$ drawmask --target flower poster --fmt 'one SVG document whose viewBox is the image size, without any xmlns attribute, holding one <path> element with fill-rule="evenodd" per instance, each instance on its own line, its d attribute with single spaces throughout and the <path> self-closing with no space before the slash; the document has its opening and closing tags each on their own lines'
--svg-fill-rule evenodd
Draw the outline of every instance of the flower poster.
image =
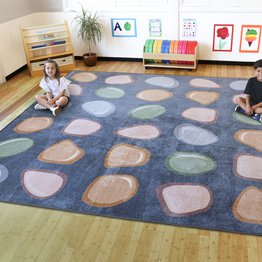
<svg viewBox="0 0 262 262">
<path fill-rule="evenodd" d="M 232 24 L 216 24 L 214 25 L 213 38 L 213 51 L 217 51 L 232 52 L 233 38 L 234 25 Z"/>
<path fill-rule="evenodd" d="M 240 43 L 240 47 L 239 51 L 242 52 L 259 52 L 260 43 L 261 33 L 261 26 L 259 25 L 242 25 Z"/>
</svg>

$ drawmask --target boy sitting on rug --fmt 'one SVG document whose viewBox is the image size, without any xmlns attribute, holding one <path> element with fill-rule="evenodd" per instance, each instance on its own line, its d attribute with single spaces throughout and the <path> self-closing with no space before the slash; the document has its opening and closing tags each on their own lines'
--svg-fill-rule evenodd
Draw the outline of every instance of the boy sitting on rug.
<svg viewBox="0 0 262 262">
<path fill-rule="evenodd" d="M 236 112 L 243 113 L 247 115 L 252 117 L 252 118 L 261 122 L 262 122 L 262 116 L 261 118 L 262 110 L 262 58 L 254 63 L 254 67 L 255 77 L 253 77 L 249 79 L 245 88 L 244 93 L 246 94 L 246 98 L 240 97 L 236 100 L 238 105 L 235 109 Z"/>
<path fill-rule="evenodd" d="M 60 77 L 60 72 L 58 64 L 53 60 L 49 58 L 44 65 L 44 76 L 41 81 L 39 85 L 42 89 L 44 89 L 46 93 L 42 95 L 43 94 L 37 94 L 35 98 L 37 102 L 34 108 L 37 110 L 49 109 L 55 117 L 61 110 L 61 108 L 66 106 L 69 102 L 70 95 L 67 86 L 71 82 L 64 77 Z"/>
</svg>

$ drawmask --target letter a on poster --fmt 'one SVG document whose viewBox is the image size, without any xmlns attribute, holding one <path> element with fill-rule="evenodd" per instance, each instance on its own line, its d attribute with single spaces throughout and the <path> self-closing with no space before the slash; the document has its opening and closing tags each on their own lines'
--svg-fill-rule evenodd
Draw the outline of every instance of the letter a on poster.
<svg viewBox="0 0 262 262">
<path fill-rule="evenodd" d="M 111 20 L 112 36 L 115 37 L 135 37 L 137 36 L 136 29 L 136 20 L 131 18 L 130 19 L 126 18 L 112 18 Z"/>
</svg>

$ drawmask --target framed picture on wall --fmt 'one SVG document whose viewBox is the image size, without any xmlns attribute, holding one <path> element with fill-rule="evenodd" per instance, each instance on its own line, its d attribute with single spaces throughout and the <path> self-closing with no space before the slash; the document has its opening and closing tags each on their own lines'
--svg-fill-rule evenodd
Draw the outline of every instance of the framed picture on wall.
<svg viewBox="0 0 262 262">
<path fill-rule="evenodd" d="M 232 51 L 233 39 L 234 25 L 232 24 L 214 24 L 213 35 L 213 51 L 231 52 Z"/>
<path fill-rule="evenodd" d="M 259 25 L 242 25 L 241 29 L 240 46 L 239 51 L 242 52 L 250 52 L 252 53 L 259 52 L 261 36 L 261 26 Z"/>
<path fill-rule="evenodd" d="M 111 22 L 112 34 L 113 37 L 135 37 L 137 36 L 136 27 L 136 19 L 130 18 L 111 18 Z"/>
</svg>

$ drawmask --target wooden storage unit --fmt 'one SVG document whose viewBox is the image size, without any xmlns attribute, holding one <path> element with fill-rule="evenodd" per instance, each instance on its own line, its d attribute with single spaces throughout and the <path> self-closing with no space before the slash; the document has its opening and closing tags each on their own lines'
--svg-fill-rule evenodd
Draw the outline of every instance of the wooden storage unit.
<svg viewBox="0 0 262 262">
<path fill-rule="evenodd" d="M 54 59 L 58 64 L 62 72 L 71 70 L 75 68 L 75 61 L 73 53 L 73 47 L 67 22 L 59 24 L 46 25 L 42 26 L 34 27 L 21 28 L 21 31 L 25 50 L 28 68 L 31 76 L 39 75 L 43 74 L 43 66 L 45 61 L 49 58 Z"/>
<path fill-rule="evenodd" d="M 143 54 L 143 64 L 145 68 L 150 67 L 158 67 L 175 68 L 196 69 L 197 65 L 197 60 L 198 46 L 196 41 L 173 41 L 178 43 L 175 48 L 175 44 L 171 47 L 171 43 L 166 51 L 163 45 L 163 40 L 150 40 L 153 41 L 159 41 L 158 47 L 154 44 L 147 48 L 145 43 Z M 177 47 L 181 44 L 181 46 L 186 42 L 190 42 L 190 44 L 193 44 L 193 48 L 189 49 Z"/>
</svg>

